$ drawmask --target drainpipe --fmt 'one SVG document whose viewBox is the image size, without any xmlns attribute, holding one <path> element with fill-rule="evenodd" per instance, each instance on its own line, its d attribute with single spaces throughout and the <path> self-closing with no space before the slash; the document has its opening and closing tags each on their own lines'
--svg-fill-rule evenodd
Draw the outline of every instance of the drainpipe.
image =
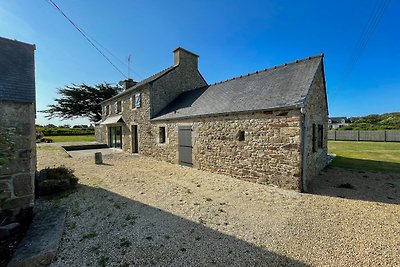
<svg viewBox="0 0 400 267">
<path fill-rule="evenodd" d="M 308 121 L 307 121 L 304 108 L 301 108 L 300 111 L 302 115 L 303 124 L 302 127 L 302 144 L 301 148 L 302 158 L 301 163 L 302 167 L 301 176 L 301 180 L 302 186 L 301 191 L 303 192 L 307 192 L 306 173 L 307 162 L 306 161 L 307 155 L 307 151 L 306 149 L 308 144 L 307 139 L 307 131 Z"/>
</svg>

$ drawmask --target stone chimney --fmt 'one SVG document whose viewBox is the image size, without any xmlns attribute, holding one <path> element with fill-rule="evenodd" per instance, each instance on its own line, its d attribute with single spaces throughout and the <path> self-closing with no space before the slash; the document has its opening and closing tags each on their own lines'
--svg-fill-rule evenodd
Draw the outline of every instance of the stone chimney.
<svg viewBox="0 0 400 267">
<path fill-rule="evenodd" d="M 199 56 L 187 50 L 180 47 L 178 47 L 173 51 L 174 55 L 174 65 L 179 65 L 177 64 L 184 66 L 191 66 L 197 69 L 198 67 L 198 58 Z"/>
<path fill-rule="evenodd" d="M 129 79 L 124 80 L 119 82 L 119 84 L 123 87 L 123 91 L 124 91 L 137 84 L 137 82 L 132 80 L 132 79 L 129 78 Z"/>
</svg>

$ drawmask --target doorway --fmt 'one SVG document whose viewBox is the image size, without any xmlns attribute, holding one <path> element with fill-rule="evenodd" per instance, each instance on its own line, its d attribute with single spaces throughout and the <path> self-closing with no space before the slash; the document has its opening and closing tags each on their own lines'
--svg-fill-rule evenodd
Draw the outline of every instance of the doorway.
<svg viewBox="0 0 400 267">
<path fill-rule="evenodd" d="M 192 130 L 191 126 L 179 126 L 178 129 L 178 136 L 179 156 L 179 164 L 183 166 L 193 167 L 192 158 Z"/>
<path fill-rule="evenodd" d="M 131 126 L 132 142 L 132 153 L 139 153 L 139 148 L 138 131 L 138 127 L 137 125 L 133 125 Z"/>
<path fill-rule="evenodd" d="M 110 127 L 109 130 L 109 146 L 111 147 L 118 148 L 122 148 L 122 126 L 119 126 L 115 127 Z"/>
</svg>

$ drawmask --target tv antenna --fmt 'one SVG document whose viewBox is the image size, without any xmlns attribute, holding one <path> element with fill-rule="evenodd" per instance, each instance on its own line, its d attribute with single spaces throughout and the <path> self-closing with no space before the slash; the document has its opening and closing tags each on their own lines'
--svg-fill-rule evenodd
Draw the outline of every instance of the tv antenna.
<svg viewBox="0 0 400 267">
<path fill-rule="evenodd" d="M 130 72 L 131 58 L 131 54 L 129 54 L 128 59 L 128 79 L 132 78 L 130 76 Z"/>
</svg>

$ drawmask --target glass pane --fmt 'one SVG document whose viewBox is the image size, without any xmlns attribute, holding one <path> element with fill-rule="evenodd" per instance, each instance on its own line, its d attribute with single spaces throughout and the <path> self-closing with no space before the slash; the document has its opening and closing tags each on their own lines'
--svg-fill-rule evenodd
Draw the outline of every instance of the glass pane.
<svg viewBox="0 0 400 267">
<path fill-rule="evenodd" d="M 122 127 L 115 127 L 116 131 L 115 135 L 116 137 L 116 143 L 115 147 L 120 148 L 122 148 Z"/>
</svg>

